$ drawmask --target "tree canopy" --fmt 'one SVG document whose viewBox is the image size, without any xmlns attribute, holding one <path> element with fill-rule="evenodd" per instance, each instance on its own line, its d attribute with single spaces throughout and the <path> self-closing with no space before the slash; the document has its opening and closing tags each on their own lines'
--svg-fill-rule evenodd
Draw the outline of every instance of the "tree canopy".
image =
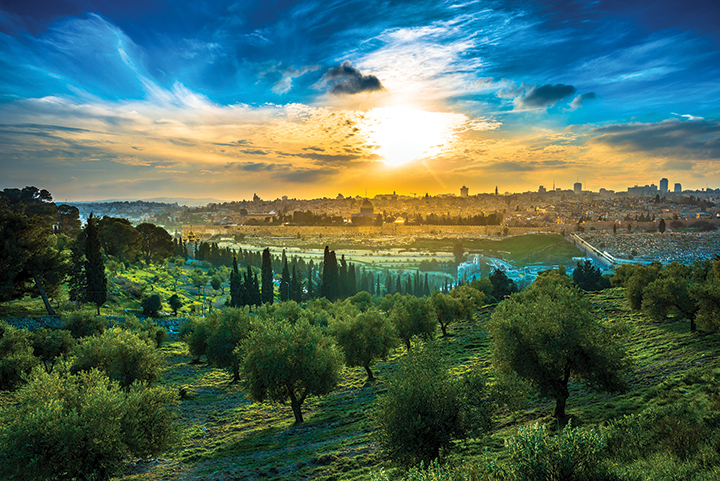
<svg viewBox="0 0 720 481">
<path fill-rule="evenodd" d="M 593 313 L 590 302 L 574 287 L 570 286 L 559 276 L 549 276 L 541 283 L 530 287 L 502 302 L 494 312 L 488 328 L 492 338 L 493 364 L 500 374 L 513 372 L 533 384 L 539 391 L 541 396 L 556 399 L 555 417 L 565 421 L 565 405 L 569 396 L 568 383 L 572 376 L 582 379 L 593 389 L 607 391 L 619 391 L 625 388 L 624 372 L 628 366 L 625 355 L 617 342 L 612 339 L 610 329 L 604 329 Z"/>
<path fill-rule="evenodd" d="M 332 391 L 338 383 L 342 364 L 342 356 L 333 339 L 325 334 L 320 327 L 311 325 L 304 318 L 293 324 L 286 322 L 273 322 L 257 326 L 239 348 L 243 354 L 242 370 L 247 388 L 254 400 L 261 402 L 267 399 L 276 402 L 290 401 L 296 423 L 303 423 L 301 407 L 306 398 L 311 395 L 325 395 Z"/>
</svg>

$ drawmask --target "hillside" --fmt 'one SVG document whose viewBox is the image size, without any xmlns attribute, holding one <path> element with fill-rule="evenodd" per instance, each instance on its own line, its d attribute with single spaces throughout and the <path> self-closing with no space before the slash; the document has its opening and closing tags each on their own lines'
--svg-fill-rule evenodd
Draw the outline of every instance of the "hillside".
<svg viewBox="0 0 720 481">
<path fill-rule="evenodd" d="M 392 476 L 396 471 L 379 450 L 373 438 L 375 429 L 371 414 L 374 400 L 381 392 L 404 350 L 398 349 L 388 361 L 376 365 L 377 382 L 367 385 L 362 368 L 345 369 L 342 383 L 336 391 L 323 398 L 308 398 L 304 408 L 306 423 L 294 427 L 290 406 L 251 403 L 238 385 L 232 385 L 227 371 L 193 363 L 183 343 L 171 342 L 163 346 L 168 362 L 163 383 L 177 389 L 185 388 L 188 394 L 178 408 L 178 422 L 184 426 L 184 438 L 180 447 L 151 462 L 138 462 L 128 468 L 123 480 L 276 479 L 361 480 L 382 468 Z M 717 412 L 720 404 L 716 380 L 720 372 L 720 361 L 717 354 L 719 333 L 690 333 L 687 322 L 681 320 L 656 324 L 647 322 L 642 314 L 631 311 L 621 289 L 616 288 L 591 295 L 600 315 L 618 327 L 634 365 L 630 378 L 631 390 L 623 395 L 594 394 L 578 383 L 572 384 L 568 407 L 573 426 L 590 427 L 653 407 L 684 404 Z M 444 459 L 453 464 L 471 464 L 489 454 L 498 453 L 502 460 L 504 439 L 516 433 L 519 427 L 538 422 L 553 426 L 551 402 L 534 399 L 526 410 L 516 414 L 505 412 L 496 417 L 494 432 L 489 436 L 457 443 Z M 480 369 L 489 374 L 488 339 L 483 327 L 491 312 L 486 308 L 475 321 L 450 327 L 451 336 L 438 340 L 453 370 Z M 645 472 L 652 461 L 640 459 L 615 469 Z M 692 469 L 707 470 L 718 469 L 716 464 Z M 679 461 L 668 458 L 669 465 L 676 466 Z"/>
</svg>

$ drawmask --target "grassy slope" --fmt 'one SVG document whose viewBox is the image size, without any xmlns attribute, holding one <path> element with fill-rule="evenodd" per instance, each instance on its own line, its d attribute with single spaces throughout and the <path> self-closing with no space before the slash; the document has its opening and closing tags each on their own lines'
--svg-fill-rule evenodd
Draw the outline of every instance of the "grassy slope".
<svg viewBox="0 0 720 481">
<path fill-rule="evenodd" d="M 123 480 L 179 479 L 367 479 L 370 471 L 384 467 L 389 473 L 394 471 L 373 441 L 374 426 L 370 415 L 375 397 L 384 390 L 385 381 L 395 368 L 397 357 L 405 355 L 399 348 L 390 359 L 377 365 L 378 382 L 366 385 L 362 369 L 346 369 L 341 386 L 333 393 L 321 399 L 309 399 L 304 406 L 306 423 L 294 427 L 289 405 L 251 404 L 237 385 L 230 385 L 228 373 L 203 365 L 193 365 L 182 343 L 168 343 L 163 348 L 169 360 L 164 382 L 176 388 L 187 387 L 189 395 L 179 408 L 179 422 L 184 426 L 185 438 L 181 446 L 158 461 L 138 464 Z M 601 315 L 625 329 L 624 341 L 635 365 L 631 378 L 631 391 L 622 395 L 594 394 L 578 383 L 572 383 L 568 409 L 575 425 L 591 426 L 656 405 L 685 402 L 700 404 L 708 403 L 700 372 L 720 375 L 720 364 L 716 347 L 720 338 L 718 333 L 690 333 L 687 322 L 646 323 L 642 315 L 630 310 L 620 288 L 591 295 Z M 485 449 L 501 452 L 504 438 L 515 433 L 518 426 L 537 421 L 551 424 L 552 403 L 537 399 L 521 414 L 502 413 L 498 415 L 496 429 L 492 436 L 461 442 L 445 458 L 451 462 L 468 462 L 480 457 Z M 472 368 L 489 371 L 488 340 L 483 327 L 490 314 L 485 311 L 475 322 L 451 326 L 452 335 L 439 340 L 454 371 Z"/>
</svg>

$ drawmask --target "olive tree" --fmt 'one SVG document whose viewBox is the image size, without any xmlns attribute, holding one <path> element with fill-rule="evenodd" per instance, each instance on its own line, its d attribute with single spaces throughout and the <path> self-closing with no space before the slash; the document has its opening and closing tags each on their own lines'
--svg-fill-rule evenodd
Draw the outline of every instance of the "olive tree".
<svg viewBox="0 0 720 481">
<path fill-rule="evenodd" d="M 374 376 L 370 368 L 371 364 L 377 359 L 385 359 L 393 348 L 398 345 L 398 338 L 393 325 L 385 314 L 373 307 L 360 313 L 348 320 L 335 320 L 331 325 L 332 330 L 345 356 L 345 361 L 347 365 L 352 367 L 361 366 L 366 370 L 369 381 L 374 381 Z"/>
<path fill-rule="evenodd" d="M 569 396 L 568 383 L 572 376 L 582 379 L 593 389 L 605 391 L 619 391 L 625 388 L 624 372 L 628 366 L 624 352 L 611 336 L 611 331 L 604 328 L 593 314 L 591 304 L 576 287 L 569 286 L 561 277 L 546 277 L 540 285 L 533 284 L 523 292 L 512 296 L 500 304 L 493 314 L 488 327 L 492 340 L 493 365 L 499 373 L 515 373 L 535 386 L 543 397 L 556 399 L 555 417 L 564 422 L 566 402 Z"/>
<path fill-rule="evenodd" d="M 121 387 L 128 388 L 133 382 L 138 381 L 153 383 L 159 379 L 162 367 L 165 361 L 163 354 L 155 348 L 154 340 L 144 339 L 139 335 L 119 327 L 115 327 L 107 330 L 101 335 L 88 338 L 75 348 L 75 357 L 71 370 L 76 373 L 93 369 L 98 369 L 105 373 L 110 379 L 119 383 Z"/>
<path fill-rule="evenodd" d="M 159 454 L 179 439 L 177 427 L 172 421 L 174 414 L 166 407 L 175 403 L 176 394 L 169 389 L 136 384 L 125 390 L 98 370 L 71 375 L 56 371 L 52 373 L 41 371 L 16 393 L 13 409 L 0 410 L 0 478 L 24 481 L 87 479 L 103 481 L 121 473 L 129 456 L 142 457 Z"/>
<path fill-rule="evenodd" d="M 324 333 L 320 327 L 312 325 L 303 318 L 294 324 L 282 321 L 255 326 L 245 341 L 236 349 L 243 354 L 242 370 L 245 384 L 252 398 L 259 402 L 266 401 L 283 402 L 290 401 L 296 423 L 303 423 L 301 408 L 306 398 L 311 395 L 321 396 L 330 393 L 337 385 L 342 367 L 342 356 L 333 339 Z"/>
<path fill-rule="evenodd" d="M 430 299 L 426 298 L 419 298 L 408 295 L 395 302 L 390 315 L 391 319 L 395 325 L 398 335 L 404 342 L 408 351 L 411 349 L 411 340 L 414 336 L 418 336 L 426 340 L 431 339 L 437 328 L 437 316 Z"/>
<path fill-rule="evenodd" d="M 408 354 L 401 362 L 399 371 L 389 380 L 386 393 L 377 399 L 377 409 L 374 415 L 379 427 L 378 433 L 381 444 L 390 457 L 404 465 L 412 465 L 422 461 L 426 463 L 438 458 L 442 448 L 449 448 L 453 439 L 460 439 L 479 432 L 489 432 L 491 425 L 490 420 L 494 405 L 488 394 L 488 390 L 479 374 L 479 369 L 472 369 L 460 379 L 451 374 L 436 347 L 431 344 Z"/>
<path fill-rule="evenodd" d="M 206 315 L 206 322 L 214 328 L 208 332 L 206 353 L 208 362 L 218 367 L 229 369 L 233 377 L 232 382 L 240 381 L 240 356 L 235 350 L 248 335 L 251 329 L 250 314 L 241 308 L 226 308 Z"/>
</svg>

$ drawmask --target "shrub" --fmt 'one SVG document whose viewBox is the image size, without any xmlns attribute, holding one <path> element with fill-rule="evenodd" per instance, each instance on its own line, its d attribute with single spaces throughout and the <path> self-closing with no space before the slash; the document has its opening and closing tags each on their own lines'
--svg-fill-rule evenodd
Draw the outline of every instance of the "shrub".
<svg viewBox="0 0 720 481">
<path fill-rule="evenodd" d="M 162 309 L 162 300 L 158 294 L 154 294 L 142 300 L 141 304 L 143 311 L 143 315 L 147 316 L 156 317 L 158 316 L 158 312 Z"/>
<path fill-rule="evenodd" d="M 46 372 L 50 373 L 59 358 L 69 353 L 75 345 L 76 342 L 69 330 L 39 328 L 32 335 L 34 354 L 37 357 L 43 362 Z"/>
<path fill-rule="evenodd" d="M 72 313 L 64 318 L 66 330 L 67 329 L 71 331 L 73 337 L 77 339 L 103 333 L 107 326 L 107 321 L 103 318 L 94 314 L 89 311 L 81 311 L 79 312 Z"/>
<path fill-rule="evenodd" d="M 201 356 L 206 354 L 208 338 L 215 326 L 209 323 L 218 319 L 216 317 L 206 318 L 196 317 L 192 316 L 180 326 L 179 340 L 187 344 L 190 354 L 196 357 L 195 363 L 199 362 Z"/>
<path fill-rule="evenodd" d="M 111 380 L 116 381 L 124 388 L 128 388 L 133 382 L 138 381 L 153 383 L 159 378 L 161 368 L 164 363 L 164 356 L 152 346 L 149 341 L 141 339 L 140 335 L 115 327 L 106 331 L 100 336 L 93 337 L 78 345 L 75 350 L 76 357 L 72 366 L 72 372 L 87 371 L 93 369 L 98 369 L 104 372 Z"/>
<path fill-rule="evenodd" d="M 558 435 L 551 435 L 544 426 L 539 427 L 537 423 L 531 426 L 520 428 L 517 435 L 506 440 L 505 445 L 508 456 L 509 478 L 513 480 L 552 480 L 575 481 L 604 480 L 610 478 L 601 462 L 607 454 L 607 440 L 600 431 L 577 428 L 568 425 Z"/>
<path fill-rule="evenodd" d="M 483 397 L 484 387 L 477 377 L 460 381 L 453 378 L 442 361 L 440 355 L 432 345 L 410 354 L 401 362 L 400 369 L 390 380 L 385 394 L 378 398 L 375 416 L 378 423 L 380 441 L 389 456 L 402 464 L 409 466 L 421 461 L 427 463 L 439 457 L 441 448 L 448 448 L 453 439 L 462 438 L 478 428 L 489 428 L 489 410 L 483 410 L 479 400 Z M 466 389 L 470 385 L 474 389 Z"/>
<path fill-rule="evenodd" d="M 60 374 L 56 371 L 51 374 L 41 372 L 16 394 L 17 406 L 0 411 L 0 475 L 3 479 L 28 480 L 69 480 L 73 479 L 106 480 L 120 472 L 128 456 L 146 456 L 156 454 L 164 450 L 177 439 L 177 430 L 171 421 L 172 413 L 164 406 L 174 402 L 175 393 L 162 388 L 134 385 L 126 392 L 97 369 L 76 375 Z"/>
<path fill-rule="evenodd" d="M 29 331 L 25 330 L 19 330 L 12 326 L 0 320 L 0 390 L 8 390 L 15 389 L 23 383 L 23 377 L 31 372 L 33 367 L 37 365 L 39 361 L 33 354 L 32 340 Z"/>
<path fill-rule="evenodd" d="M 174 294 L 169 298 L 168 303 L 170 307 L 173 311 L 174 316 L 177 316 L 177 311 L 183 306 L 183 302 L 182 301 L 177 294 Z"/>
<path fill-rule="evenodd" d="M 147 319 L 139 320 L 136 316 L 130 315 L 125 317 L 125 323 L 124 327 L 132 332 L 136 333 L 141 338 L 152 343 L 156 347 L 158 347 L 169 338 L 167 329 L 161 327 L 151 319 Z"/>
</svg>

